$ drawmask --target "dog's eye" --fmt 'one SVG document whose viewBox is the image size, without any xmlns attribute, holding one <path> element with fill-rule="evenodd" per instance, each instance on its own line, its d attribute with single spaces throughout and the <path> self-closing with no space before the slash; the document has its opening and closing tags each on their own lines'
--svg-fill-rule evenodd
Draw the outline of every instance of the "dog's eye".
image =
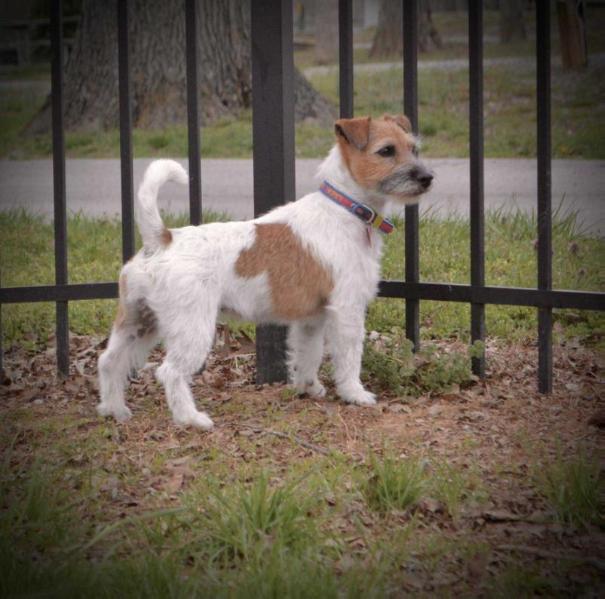
<svg viewBox="0 0 605 599">
<path fill-rule="evenodd" d="M 384 147 L 377 151 L 377 155 L 378 154 L 383 157 L 391 157 L 395 155 L 395 148 L 393 145 L 389 145 Z"/>
</svg>

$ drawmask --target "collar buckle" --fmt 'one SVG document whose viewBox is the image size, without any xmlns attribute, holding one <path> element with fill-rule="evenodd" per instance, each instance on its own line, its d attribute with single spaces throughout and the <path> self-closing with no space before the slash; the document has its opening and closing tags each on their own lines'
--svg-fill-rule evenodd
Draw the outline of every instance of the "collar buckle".
<svg viewBox="0 0 605 599">
<path fill-rule="evenodd" d="M 354 212 L 362 221 L 368 225 L 372 225 L 376 218 L 376 213 L 373 208 L 365 205 L 357 204 L 354 208 Z"/>
</svg>

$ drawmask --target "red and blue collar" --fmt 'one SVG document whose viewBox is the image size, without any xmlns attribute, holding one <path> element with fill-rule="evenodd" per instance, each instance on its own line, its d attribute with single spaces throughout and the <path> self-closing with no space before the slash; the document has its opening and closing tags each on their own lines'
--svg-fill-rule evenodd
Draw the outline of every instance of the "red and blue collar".
<svg viewBox="0 0 605 599">
<path fill-rule="evenodd" d="M 393 231 L 394 227 L 393 223 L 378 213 L 372 208 L 362 203 L 357 202 L 331 185 L 328 181 L 324 181 L 320 187 L 320 191 L 331 200 L 343 207 L 356 216 L 367 225 L 375 228 L 385 234 L 389 234 Z"/>
</svg>

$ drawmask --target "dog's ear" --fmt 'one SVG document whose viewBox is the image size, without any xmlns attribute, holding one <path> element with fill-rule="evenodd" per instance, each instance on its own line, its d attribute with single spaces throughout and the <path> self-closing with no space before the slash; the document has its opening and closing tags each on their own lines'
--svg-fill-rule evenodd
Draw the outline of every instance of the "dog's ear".
<svg viewBox="0 0 605 599">
<path fill-rule="evenodd" d="M 412 128 L 411 123 L 407 117 L 403 114 L 399 115 L 392 115 L 384 114 L 383 119 L 389 121 L 393 121 L 399 126 L 407 133 L 412 133 Z"/>
<path fill-rule="evenodd" d="M 361 118 L 344 119 L 340 119 L 335 122 L 335 131 L 336 135 L 341 137 L 348 143 L 354 146 L 359 150 L 363 150 L 368 144 L 371 117 L 359 117 Z"/>
</svg>

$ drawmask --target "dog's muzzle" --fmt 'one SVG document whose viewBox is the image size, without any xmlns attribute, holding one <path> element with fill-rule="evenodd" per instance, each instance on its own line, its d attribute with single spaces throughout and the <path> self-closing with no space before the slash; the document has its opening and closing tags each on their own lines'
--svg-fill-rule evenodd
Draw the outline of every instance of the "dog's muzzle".
<svg viewBox="0 0 605 599">
<path fill-rule="evenodd" d="M 424 165 L 417 163 L 394 173 L 381 181 L 379 185 L 379 191 L 386 194 L 419 195 L 427 191 L 431 185 L 433 179 L 433 175 Z"/>
</svg>

